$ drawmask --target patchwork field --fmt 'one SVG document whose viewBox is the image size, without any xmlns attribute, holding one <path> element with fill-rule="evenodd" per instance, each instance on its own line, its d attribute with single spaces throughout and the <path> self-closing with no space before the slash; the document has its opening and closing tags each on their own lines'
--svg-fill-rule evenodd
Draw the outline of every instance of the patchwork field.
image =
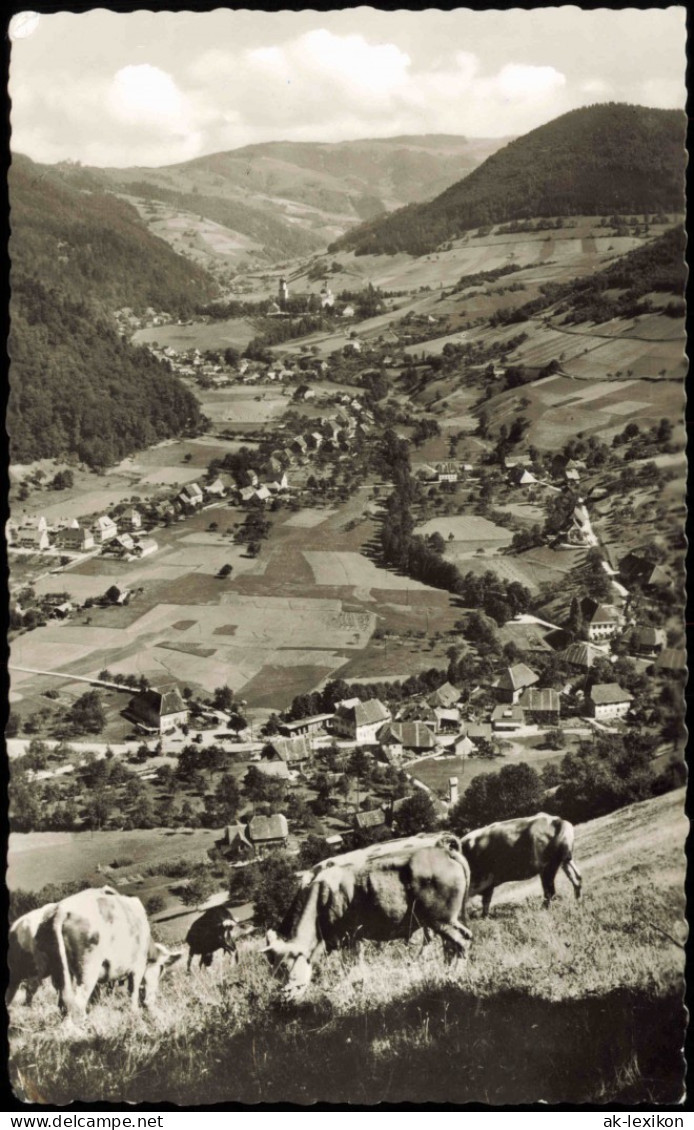
<svg viewBox="0 0 694 1130">
<path fill-rule="evenodd" d="M 96 875 L 99 868 L 107 867 L 116 859 L 130 859 L 134 867 L 139 863 L 148 865 L 161 861 L 190 855 L 203 857 L 208 849 L 212 847 L 217 832 L 208 829 L 184 830 L 155 829 L 133 831 L 10 833 L 6 883 L 9 889 L 38 890 L 46 884 L 84 880 L 85 884 Z"/>
<path fill-rule="evenodd" d="M 257 332 L 251 320 L 243 318 L 233 318 L 227 320 L 181 326 L 173 323 L 166 325 L 149 327 L 136 331 L 132 339 L 135 344 L 152 344 L 156 342 L 161 348 L 172 347 L 182 353 L 196 348 L 203 352 L 208 349 L 217 350 L 228 347 L 245 348 Z"/>
</svg>

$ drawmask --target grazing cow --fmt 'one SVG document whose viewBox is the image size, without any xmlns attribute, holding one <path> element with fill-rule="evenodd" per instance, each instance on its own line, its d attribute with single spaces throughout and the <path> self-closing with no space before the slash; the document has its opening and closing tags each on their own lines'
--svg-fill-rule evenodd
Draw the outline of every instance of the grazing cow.
<svg viewBox="0 0 694 1130">
<path fill-rule="evenodd" d="M 483 916 L 487 917 L 495 887 L 510 881 L 521 881 L 540 875 L 544 894 L 544 905 L 547 909 L 555 895 L 555 877 L 561 866 L 573 886 L 576 898 L 580 897 L 582 881 L 581 873 L 572 858 L 574 835 L 573 825 L 560 818 L 541 813 L 535 816 L 494 823 L 471 832 L 461 839 L 461 851 L 469 863 L 471 875 L 470 895 L 482 894 Z"/>
<path fill-rule="evenodd" d="M 191 925 L 185 941 L 189 947 L 189 952 L 187 968 L 190 973 L 193 956 L 200 955 L 200 968 L 210 966 L 215 952 L 220 950 L 231 955 L 236 964 L 239 960 L 235 940 L 235 934 L 244 932 L 233 914 L 223 906 L 216 906 L 207 910 Z"/>
<path fill-rule="evenodd" d="M 335 857 L 299 890 L 279 930 L 268 930 L 265 951 L 276 968 L 287 962 L 289 973 L 283 993 L 284 1000 L 296 1000 L 306 992 L 312 976 L 312 964 L 321 949 L 330 952 L 346 938 L 358 934 L 365 940 L 382 941 L 409 937 L 419 928 L 426 927 L 441 936 L 445 948 L 454 958 L 463 957 L 472 935 L 463 923 L 469 883 L 469 868 L 463 856 L 452 847 L 425 846 L 415 837 L 408 840 L 391 842 L 389 852 L 383 850 L 389 845 L 379 845 L 379 852 L 370 855 L 371 848 Z"/>
<path fill-rule="evenodd" d="M 50 972 L 45 958 L 36 943 L 38 930 L 44 921 L 51 917 L 57 907 L 57 903 L 50 903 L 24 914 L 12 924 L 9 932 L 8 953 L 9 978 L 6 999 L 7 1007 L 11 1004 L 20 986 L 24 981 L 26 990 L 25 1003 L 29 1006 L 41 982 Z"/>
<path fill-rule="evenodd" d="M 86 890 L 62 900 L 37 931 L 37 943 L 45 957 L 52 979 L 58 991 L 61 1010 L 74 1020 L 82 1019 L 98 983 L 111 983 L 127 978 L 133 1012 L 139 1009 L 141 988 L 146 1006 L 154 1001 L 160 977 L 163 971 L 183 956 L 152 940 L 149 922 L 144 907 L 138 898 L 123 896 L 110 887 Z"/>
</svg>

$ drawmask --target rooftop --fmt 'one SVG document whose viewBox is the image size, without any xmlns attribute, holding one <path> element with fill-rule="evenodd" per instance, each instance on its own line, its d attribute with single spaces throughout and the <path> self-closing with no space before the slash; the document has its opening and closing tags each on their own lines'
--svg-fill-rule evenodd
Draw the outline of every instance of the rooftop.
<svg viewBox="0 0 694 1130">
<path fill-rule="evenodd" d="M 608 683 L 606 684 L 596 684 L 591 688 L 590 697 L 594 704 L 599 705 L 604 705 L 617 704 L 632 701 L 633 697 L 630 693 L 622 688 L 616 683 Z"/>
</svg>

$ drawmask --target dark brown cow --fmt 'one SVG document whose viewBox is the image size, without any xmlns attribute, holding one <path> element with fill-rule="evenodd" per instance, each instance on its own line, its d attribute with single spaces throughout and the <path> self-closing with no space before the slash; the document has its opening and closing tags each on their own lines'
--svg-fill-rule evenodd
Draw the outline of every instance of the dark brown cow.
<svg viewBox="0 0 694 1130">
<path fill-rule="evenodd" d="M 235 934 L 244 932 L 234 915 L 224 906 L 216 906 L 209 909 L 193 922 L 185 939 L 189 949 L 187 968 L 190 972 L 193 957 L 199 955 L 200 959 L 199 966 L 210 967 L 216 950 L 220 950 L 231 955 L 236 964 L 239 960 L 235 940 Z"/>
<path fill-rule="evenodd" d="M 526 880 L 537 875 L 541 878 L 545 907 L 549 907 L 555 896 L 555 877 L 561 866 L 573 886 L 576 898 L 580 897 L 582 882 L 581 874 L 573 859 L 574 828 L 570 823 L 558 817 L 540 813 L 534 816 L 494 823 L 471 832 L 460 839 L 461 851 L 469 863 L 471 875 L 470 895 L 482 894 L 483 916 L 488 915 L 494 889 L 503 883 Z"/>
<path fill-rule="evenodd" d="M 464 857 L 452 847 L 423 846 L 415 841 L 393 841 L 389 852 L 382 850 L 370 857 L 369 848 L 335 857 L 299 890 L 278 932 L 269 930 L 265 950 L 276 967 L 287 962 L 288 980 L 282 992 L 285 999 L 296 1000 L 306 992 L 312 976 L 312 964 L 320 952 L 335 949 L 347 938 L 358 936 L 365 940 L 380 941 L 409 938 L 419 927 L 427 928 L 440 936 L 449 955 L 455 958 L 464 957 L 472 935 L 464 923 L 470 871 Z"/>
</svg>

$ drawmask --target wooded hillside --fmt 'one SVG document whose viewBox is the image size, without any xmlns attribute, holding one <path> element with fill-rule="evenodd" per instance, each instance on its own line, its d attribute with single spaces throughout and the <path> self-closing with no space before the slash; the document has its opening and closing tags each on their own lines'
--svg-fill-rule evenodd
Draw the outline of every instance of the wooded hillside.
<svg viewBox="0 0 694 1130">
<path fill-rule="evenodd" d="M 354 250 L 358 255 L 406 252 L 416 255 L 432 252 L 440 243 L 478 227 L 536 216 L 599 215 L 607 213 L 682 210 L 684 198 L 685 142 L 686 117 L 681 112 L 610 103 L 574 110 L 509 143 L 467 176 L 427 204 L 411 205 L 384 218 L 365 223 L 335 242 L 329 250 Z"/>
</svg>

